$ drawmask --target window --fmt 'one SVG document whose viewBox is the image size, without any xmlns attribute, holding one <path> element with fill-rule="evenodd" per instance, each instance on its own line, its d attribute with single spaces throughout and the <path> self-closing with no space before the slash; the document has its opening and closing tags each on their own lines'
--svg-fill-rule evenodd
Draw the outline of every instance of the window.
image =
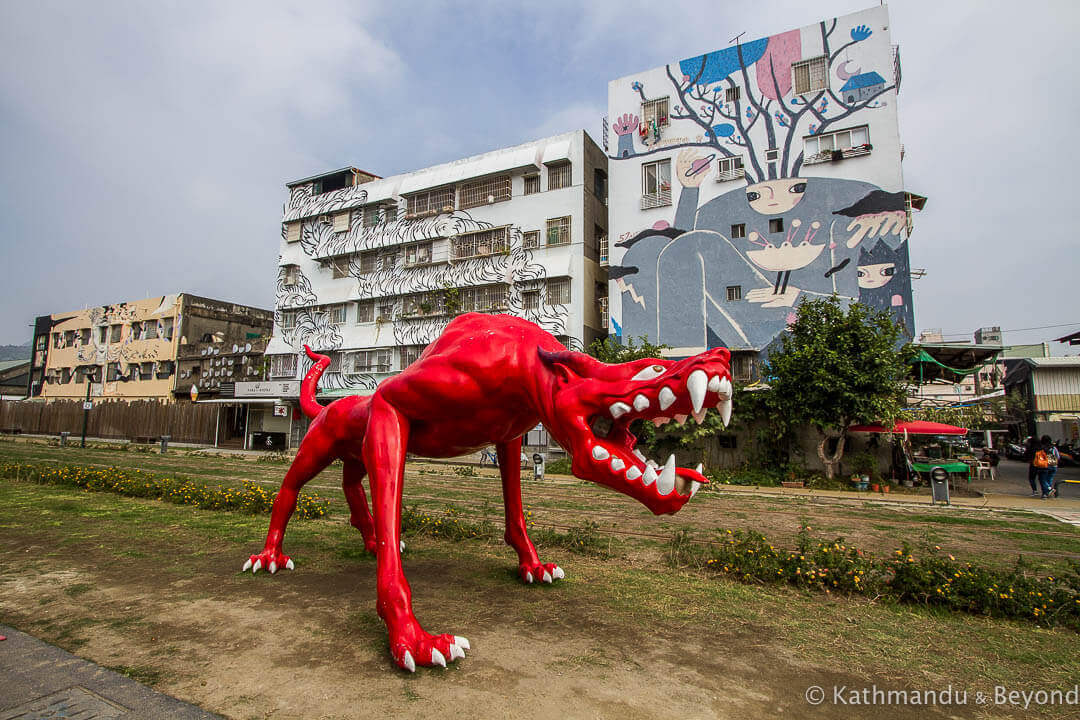
<svg viewBox="0 0 1080 720">
<path fill-rule="evenodd" d="M 425 345 L 413 345 L 409 346 L 401 346 L 399 350 L 400 364 L 400 368 L 403 370 L 418 360 L 420 355 L 426 347 Z"/>
<path fill-rule="evenodd" d="M 110 342 L 120 342 L 122 335 L 122 331 L 123 325 L 119 324 L 115 324 L 110 326 Z"/>
<path fill-rule="evenodd" d="M 745 224 L 732 224 L 731 227 L 731 231 L 730 235 L 732 239 L 741 238 L 746 237 L 746 228 Z"/>
<path fill-rule="evenodd" d="M 602 170 L 598 168 L 594 170 L 594 194 L 601 202 L 606 204 L 607 200 L 607 174 Z"/>
<path fill-rule="evenodd" d="M 394 311 L 396 306 L 392 300 L 382 303 L 377 306 L 376 318 L 376 322 L 388 322 L 393 320 L 395 315 Z"/>
<path fill-rule="evenodd" d="M 282 266 L 283 272 L 283 286 L 288 287 L 294 286 L 298 283 L 299 269 L 299 265 L 287 265 Z"/>
<path fill-rule="evenodd" d="M 835 151 L 845 151 L 853 149 L 859 149 L 869 145 L 868 126 L 863 126 L 855 128 L 841 130 L 830 133 L 804 138 L 804 158 L 823 159 L 819 156 L 830 156 Z"/>
<path fill-rule="evenodd" d="M 100 326 L 98 329 L 98 335 L 99 343 L 103 344 L 107 342 L 109 329 L 108 326 Z"/>
<path fill-rule="evenodd" d="M 281 313 L 281 324 L 280 326 L 282 330 L 290 330 L 296 327 L 297 314 L 297 310 L 283 310 Z"/>
<path fill-rule="evenodd" d="M 391 271 L 395 269 L 397 265 L 399 257 L 399 252 L 395 249 L 393 250 L 385 251 L 381 252 L 379 256 L 380 270 L 385 271 Z"/>
<path fill-rule="evenodd" d="M 53 332 L 52 335 L 52 344 L 53 348 L 58 348 L 62 347 L 62 334 L 59 332 Z"/>
<path fill-rule="evenodd" d="M 131 326 L 131 331 L 130 335 L 133 340 L 143 339 L 143 323 L 139 322 L 133 322 Z"/>
<path fill-rule="evenodd" d="M 270 355 L 270 374 L 272 378 L 295 378 L 297 370 L 297 356 L 293 354 Z"/>
<path fill-rule="evenodd" d="M 511 179 L 509 175 L 501 175 L 470 182 L 462 185 L 459 194 L 459 206 L 462 210 L 511 199 Z"/>
<path fill-rule="evenodd" d="M 432 264 L 432 251 L 433 245 L 430 241 L 413 245 L 410 245 L 405 248 L 405 254 L 404 265 L 408 267 Z"/>
<path fill-rule="evenodd" d="M 533 291 L 526 291 L 522 293 L 523 308 L 527 311 L 535 311 L 539 309 L 540 292 L 537 290 Z"/>
<path fill-rule="evenodd" d="M 122 375 L 119 363 L 114 362 L 108 365 L 107 378 L 108 382 L 115 382 L 121 379 Z"/>
<path fill-rule="evenodd" d="M 360 274 L 366 274 L 374 272 L 378 269 L 378 253 L 374 251 L 365 252 L 360 254 Z"/>
<path fill-rule="evenodd" d="M 285 222 L 285 238 L 288 243 L 298 242 L 301 237 L 301 221 L 297 220 L 295 221 Z"/>
<path fill-rule="evenodd" d="M 392 352 L 391 348 L 380 349 L 362 350 L 347 353 L 343 360 L 344 373 L 360 373 L 391 372 Z"/>
<path fill-rule="evenodd" d="M 566 217 L 554 218 L 546 220 L 546 244 L 549 246 L 570 244 L 570 223 L 571 217 Z"/>
<path fill-rule="evenodd" d="M 330 261 L 330 265 L 333 279 L 339 279 L 347 277 L 350 275 L 350 267 L 353 256 L 342 256 L 334 259 Z"/>
<path fill-rule="evenodd" d="M 143 339 L 157 339 L 158 335 L 158 325 L 157 321 L 149 321 L 144 324 L 143 335 Z"/>
<path fill-rule="evenodd" d="M 742 155 L 737 157 L 723 158 L 718 161 L 718 171 L 717 180 L 720 181 L 736 179 L 744 176 L 745 172 Z"/>
<path fill-rule="evenodd" d="M 138 378 L 141 380 L 149 380 L 153 378 L 154 362 L 143 362 L 137 366 L 138 371 Z M 137 367 L 134 364 L 133 368 Z"/>
<path fill-rule="evenodd" d="M 548 166 L 548 190 L 554 190 L 569 187 L 571 184 L 571 164 L 568 162 Z"/>
<path fill-rule="evenodd" d="M 453 187 L 444 187 L 406 196 L 406 214 L 412 216 L 442 212 L 449 212 L 454 209 L 455 199 L 455 191 Z"/>
<path fill-rule="evenodd" d="M 460 312 L 489 312 L 507 309 L 508 286 L 501 284 L 493 285 L 463 288 L 459 289 Z"/>
<path fill-rule="evenodd" d="M 641 205 L 642 209 L 654 208 L 671 204 L 671 168 L 670 159 L 651 162 L 642 164 L 642 200 Z"/>
<path fill-rule="evenodd" d="M 363 208 L 362 215 L 362 223 L 364 228 L 367 229 L 374 227 L 378 224 L 380 215 L 380 209 L 378 205 L 374 205 Z"/>
<path fill-rule="evenodd" d="M 349 230 L 351 217 L 351 211 L 345 210 L 333 214 L 332 219 L 332 231 L 335 233 L 347 232 Z"/>
<path fill-rule="evenodd" d="M 64 332 L 64 345 L 69 347 L 74 345 L 75 337 L 75 330 L 68 330 Z"/>
<path fill-rule="evenodd" d="M 72 369 L 67 367 L 61 369 L 60 374 L 60 378 L 59 382 L 62 384 L 67 384 L 71 382 L 72 376 Z"/>
<path fill-rule="evenodd" d="M 826 58 L 823 56 L 792 64 L 792 69 L 794 76 L 794 94 L 804 94 L 822 90 L 828 87 Z"/>
<path fill-rule="evenodd" d="M 402 315 L 409 317 L 421 317 L 445 314 L 445 301 L 442 292 L 420 293 L 402 297 Z"/>
<path fill-rule="evenodd" d="M 726 290 L 727 300 L 728 302 L 741 300 L 742 296 L 741 291 L 741 286 L 727 286 Z"/>
<path fill-rule="evenodd" d="M 524 177 L 524 194 L 526 195 L 538 193 L 540 192 L 540 175 L 529 175 Z"/>
<path fill-rule="evenodd" d="M 79 331 L 79 338 L 82 345 L 86 345 L 90 344 L 91 340 L 91 328 L 84 328 Z"/>
<path fill-rule="evenodd" d="M 540 232 L 538 231 L 528 231 L 523 233 L 523 248 L 530 249 L 538 248 L 540 245 Z"/>
<path fill-rule="evenodd" d="M 357 304 L 357 324 L 374 322 L 375 303 L 372 301 L 359 301 Z"/>
<path fill-rule="evenodd" d="M 783 220 L 784 219 L 780 218 L 769 219 L 769 229 L 770 233 L 783 232 L 784 228 Z"/>
<path fill-rule="evenodd" d="M 668 109 L 668 98 L 665 97 L 647 101 L 642 104 L 642 122 L 648 127 L 654 119 L 660 127 L 668 125 L 669 114 Z"/>
<path fill-rule="evenodd" d="M 87 380 L 95 381 L 97 378 L 97 366 L 78 366 L 75 371 L 75 382 L 80 383 L 87 382 Z"/>
<path fill-rule="evenodd" d="M 172 340 L 174 329 L 174 318 L 170 317 L 162 318 L 162 338 L 166 340 Z"/>
<path fill-rule="evenodd" d="M 328 323 L 336 325 L 346 323 L 346 311 L 347 305 L 343 303 L 339 304 L 327 305 L 321 308 L 321 312 L 328 314 Z"/>
<path fill-rule="evenodd" d="M 725 94 L 725 103 L 731 103 L 738 102 L 740 99 L 740 88 L 736 86 L 737 87 L 727 88 Z"/>
<path fill-rule="evenodd" d="M 570 303 L 571 299 L 571 287 L 569 278 L 548 279 L 545 304 L 550 306 L 553 305 L 565 305 Z"/>
<path fill-rule="evenodd" d="M 325 351 L 320 353 L 329 357 L 330 361 L 329 365 L 327 367 L 327 371 L 333 373 L 341 372 L 342 362 L 342 353 L 339 351 Z"/>
<path fill-rule="evenodd" d="M 175 362 L 167 360 L 165 361 L 159 361 L 156 365 L 156 378 L 163 379 L 172 376 L 175 371 Z"/>
<path fill-rule="evenodd" d="M 509 252 L 509 242 L 508 229 L 506 226 L 475 232 L 465 233 L 453 238 L 451 242 L 452 258 L 458 260 Z"/>
<path fill-rule="evenodd" d="M 771 162 L 777 161 L 779 157 L 779 153 L 778 149 L 772 148 L 774 149 L 767 149 L 765 153 L 765 157 L 766 161 Z"/>
</svg>

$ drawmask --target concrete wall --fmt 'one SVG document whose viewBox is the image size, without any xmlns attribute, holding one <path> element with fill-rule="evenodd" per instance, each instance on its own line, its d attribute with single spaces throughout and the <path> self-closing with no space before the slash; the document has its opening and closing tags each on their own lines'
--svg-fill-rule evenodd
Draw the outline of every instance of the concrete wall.
<svg viewBox="0 0 1080 720">
<path fill-rule="evenodd" d="M 686 354 L 717 346 L 761 350 L 785 329 L 800 298 L 839 295 L 892 313 L 911 332 L 914 327 L 907 242 L 908 220 L 897 119 L 897 81 L 886 7 L 876 7 L 619 78 L 609 84 L 608 112 L 615 138 L 610 148 L 611 314 L 613 331 L 626 337 L 644 335 Z M 793 64 L 824 56 L 827 89 L 796 94 Z M 655 196 L 643 197 L 643 165 L 667 161 L 671 183 Z M 658 133 L 639 134 L 648 102 L 667 97 L 669 122 Z M 864 142 L 837 155 L 820 153 L 820 143 L 840 140 L 834 133 L 853 130 Z M 720 165 L 738 158 L 743 169 Z"/>
</svg>

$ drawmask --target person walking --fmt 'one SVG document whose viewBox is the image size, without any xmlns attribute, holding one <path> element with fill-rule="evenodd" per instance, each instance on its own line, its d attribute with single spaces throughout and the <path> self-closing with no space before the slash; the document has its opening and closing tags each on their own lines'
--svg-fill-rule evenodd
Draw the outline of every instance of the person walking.
<svg viewBox="0 0 1080 720">
<path fill-rule="evenodd" d="M 1046 499 L 1050 494 L 1060 458 L 1060 454 L 1047 434 L 1041 437 L 1041 447 L 1036 451 L 1034 464 L 1038 469 L 1038 476 L 1041 492 L 1041 498 Z"/>
<path fill-rule="evenodd" d="M 1039 448 L 1039 443 L 1035 436 L 1030 436 L 1027 441 L 1024 448 L 1024 459 L 1028 464 L 1028 478 L 1031 489 L 1032 496 L 1036 497 L 1040 495 L 1040 491 L 1037 484 L 1038 470 L 1034 463 L 1036 454 Z"/>
</svg>

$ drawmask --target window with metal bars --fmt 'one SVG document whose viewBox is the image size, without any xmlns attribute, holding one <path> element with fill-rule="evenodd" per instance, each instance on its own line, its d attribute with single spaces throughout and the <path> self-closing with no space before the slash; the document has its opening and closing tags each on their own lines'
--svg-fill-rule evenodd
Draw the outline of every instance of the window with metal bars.
<svg viewBox="0 0 1080 720">
<path fill-rule="evenodd" d="M 828 87 L 827 62 L 826 56 L 822 56 L 791 64 L 794 77 L 794 94 L 804 94 L 823 90 Z"/>
<path fill-rule="evenodd" d="M 742 155 L 737 157 L 723 158 L 718 161 L 718 168 L 717 181 L 736 179 L 744 176 L 745 172 Z"/>
<path fill-rule="evenodd" d="M 374 272 L 378 270 L 379 254 L 375 251 L 365 252 L 360 254 L 360 270 L 361 274 L 366 274 Z"/>
<path fill-rule="evenodd" d="M 482 257 L 509 251 L 509 242 L 508 227 L 504 226 L 486 230 L 462 234 L 452 238 L 451 245 L 453 260 L 459 260 L 476 257 Z"/>
<path fill-rule="evenodd" d="M 432 264 L 432 251 L 433 245 L 431 241 L 427 242 L 410 245 L 405 248 L 405 253 L 404 266 L 409 267 Z"/>
<path fill-rule="evenodd" d="M 330 262 L 332 273 L 332 278 L 338 279 L 350 276 L 350 267 L 353 256 L 349 256 L 346 256 L 335 258 Z"/>
<path fill-rule="evenodd" d="M 642 164 L 642 195 L 641 208 L 645 209 L 671 205 L 671 166 L 670 159 L 666 159 Z"/>
<path fill-rule="evenodd" d="M 570 224 L 571 218 L 567 216 L 565 217 L 553 218 L 546 220 L 546 245 L 550 246 L 570 244 Z"/>
<path fill-rule="evenodd" d="M 287 287 L 296 285 L 298 281 L 299 269 L 299 265 L 284 265 L 284 270 L 283 285 Z"/>
<path fill-rule="evenodd" d="M 460 312 L 490 312 L 507 309 L 507 298 L 509 289 L 507 285 L 501 284 L 462 288 L 459 291 Z"/>
<path fill-rule="evenodd" d="M 418 360 L 423 351 L 427 345 L 410 345 L 399 347 L 400 369 L 404 370 L 410 365 Z"/>
<path fill-rule="evenodd" d="M 725 102 L 729 103 L 738 102 L 740 99 L 740 89 L 737 85 L 736 87 L 727 88 L 725 92 Z"/>
<path fill-rule="evenodd" d="M 280 326 L 282 330 L 290 330 L 296 327 L 297 314 L 297 310 L 283 310 L 281 313 L 281 324 Z"/>
<path fill-rule="evenodd" d="M 530 249 L 538 248 L 540 245 L 540 231 L 528 231 L 523 233 L 523 248 Z"/>
<path fill-rule="evenodd" d="M 321 306 L 320 311 L 328 316 L 328 322 L 335 325 L 345 323 L 346 319 L 346 311 L 347 305 L 343 303 Z"/>
<path fill-rule="evenodd" d="M 478 180 L 463 184 L 459 191 L 459 206 L 462 210 L 511 199 L 511 180 L 510 175 L 502 175 Z"/>
<path fill-rule="evenodd" d="M 286 222 L 285 225 L 285 238 L 288 243 L 298 242 L 301 237 L 301 220 Z"/>
<path fill-rule="evenodd" d="M 540 293 L 537 289 L 533 291 L 526 291 L 522 293 L 522 299 L 524 310 L 529 311 L 534 311 L 539 309 L 540 297 Z"/>
<path fill-rule="evenodd" d="M 548 190 L 554 190 L 568 187 L 571 185 L 572 167 L 570 162 L 557 164 L 548 166 Z"/>
<path fill-rule="evenodd" d="M 420 317 L 441 315 L 445 313 L 445 298 L 441 292 L 428 292 L 409 295 L 402 298 L 402 315 L 408 317 Z"/>
<path fill-rule="evenodd" d="M 356 303 L 357 309 L 357 324 L 374 322 L 375 312 L 375 303 L 372 301 L 360 301 Z"/>
<path fill-rule="evenodd" d="M 540 193 L 540 175 L 529 175 L 524 177 L 524 194 L 526 195 Z"/>
<path fill-rule="evenodd" d="M 571 287 L 569 278 L 556 278 L 547 280 L 545 304 L 550 306 L 553 305 L 563 305 L 570 304 L 571 300 Z"/>
<path fill-rule="evenodd" d="M 669 120 L 668 103 L 668 97 L 664 97 L 643 102 L 642 107 L 642 122 L 647 126 L 654 120 L 660 127 L 668 125 Z"/>
<path fill-rule="evenodd" d="M 726 286 L 726 293 L 728 302 L 741 300 L 742 296 L 742 291 L 741 286 Z"/>
<path fill-rule="evenodd" d="M 270 375 L 274 378 L 294 378 L 297 371 L 297 356 L 293 354 L 270 355 Z"/>
<path fill-rule="evenodd" d="M 406 196 L 406 214 L 412 216 L 431 213 L 448 212 L 454 210 L 455 200 L 455 187 L 442 187 Z"/>
<path fill-rule="evenodd" d="M 391 372 L 392 352 L 391 348 L 354 351 L 347 353 L 343 362 L 344 372 L 352 373 Z"/>
<path fill-rule="evenodd" d="M 732 239 L 742 238 L 746 237 L 746 226 L 743 222 L 739 224 L 731 224 L 731 231 L 730 235 Z"/>
</svg>

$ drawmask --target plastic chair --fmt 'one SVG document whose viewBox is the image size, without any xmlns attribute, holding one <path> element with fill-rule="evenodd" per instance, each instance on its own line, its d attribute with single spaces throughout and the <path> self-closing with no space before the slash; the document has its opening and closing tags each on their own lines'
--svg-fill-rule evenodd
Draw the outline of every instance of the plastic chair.
<svg viewBox="0 0 1080 720">
<path fill-rule="evenodd" d="M 996 475 L 995 470 L 989 461 L 980 460 L 977 464 L 976 475 L 977 479 L 981 479 L 981 478 L 985 472 L 988 479 L 992 481 L 996 480 Z"/>
</svg>

